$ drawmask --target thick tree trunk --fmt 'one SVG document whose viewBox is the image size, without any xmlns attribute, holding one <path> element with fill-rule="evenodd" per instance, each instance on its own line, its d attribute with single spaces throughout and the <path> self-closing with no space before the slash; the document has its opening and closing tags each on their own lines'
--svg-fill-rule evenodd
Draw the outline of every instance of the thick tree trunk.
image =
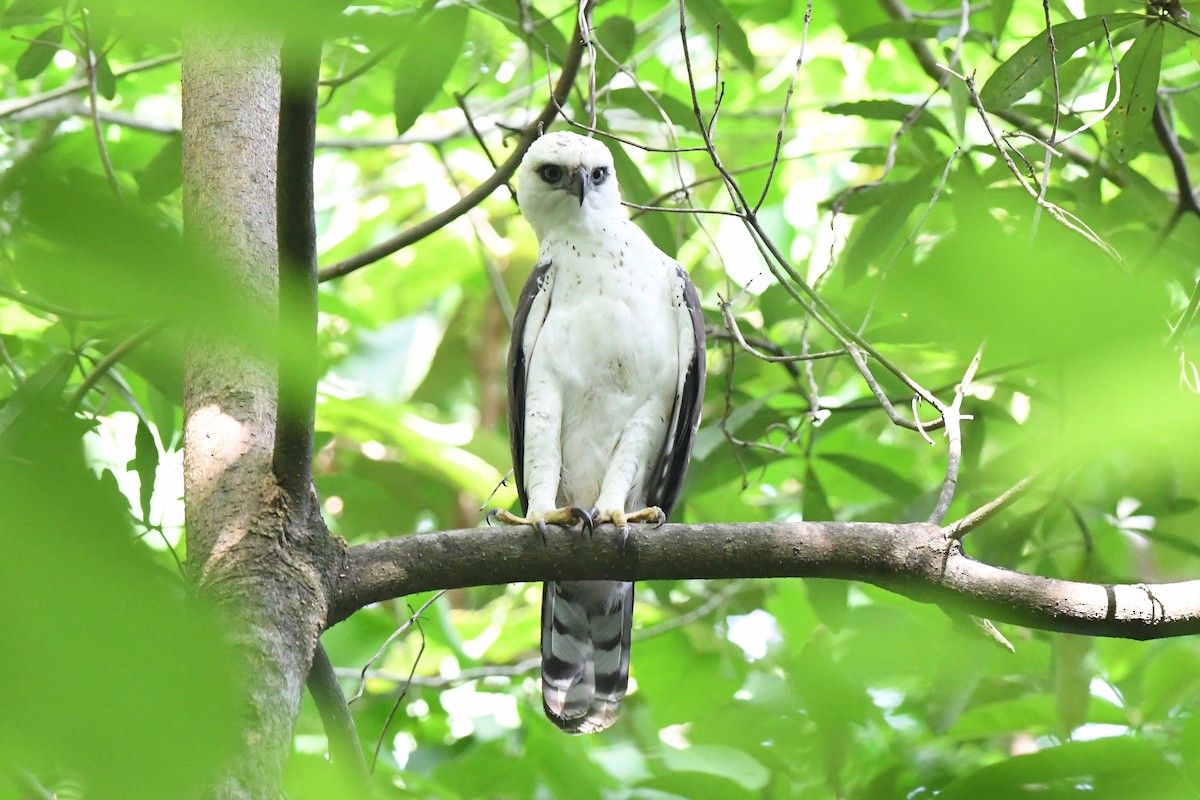
<svg viewBox="0 0 1200 800">
<path fill-rule="evenodd" d="M 315 645 L 326 614 L 327 576 L 318 566 L 333 545 L 317 518 L 316 502 L 288 502 L 272 471 L 277 395 L 274 347 L 260 340 L 248 344 L 239 320 L 214 320 L 211 329 L 193 331 L 188 344 L 185 398 L 185 490 L 190 575 L 203 592 L 220 606 L 243 658 L 244 697 L 243 747 L 226 774 L 208 793 L 214 798 L 280 798 L 283 765 L 289 751 L 293 725 Z M 200 241 L 221 261 L 261 322 L 276 320 L 278 282 L 275 204 L 276 145 L 279 103 L 279 40 L 269 37 L 193 30 L 184 39 L 183 73 L 184 217 L 189 235 Z"/>
</svg>

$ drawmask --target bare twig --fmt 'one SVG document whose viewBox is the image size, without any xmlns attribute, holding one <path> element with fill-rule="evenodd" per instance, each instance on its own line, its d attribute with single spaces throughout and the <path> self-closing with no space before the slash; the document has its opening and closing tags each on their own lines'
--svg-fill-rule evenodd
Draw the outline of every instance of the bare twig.
<svg viewBox="0 0 1200 800">
<path fill-rule="evenodd" d="M 1178 196 L 1176 220 L 1180 214 L 1189 213 L 1200 215 L 1200 205 L 1197 201 L 1194 188 L 1191 182 L 1182 148 L 1169 122 L 1163 101 L 1159 100 L 1155 105 L 1152 118 L 1153 128 L 1164 154 L 1169 160 L 1176 183 Z M 1168 227 L 1173 227 L 1173 221 Z"/>
<path fill-rule="evenodd" d="M 1023 189 L 1053 218 L 1068 229 L 1076 233 L 1097 247 L 1116 263 L 1123 265 L 1125 260 L 1116 250 L 1078 218 L 1043 198 L 1038 190 L 1032 187 L 1013 161 L 993 127 L 977 91 L 973 74 L 963 75 L 947 67 L 942 67 L 948 72 L 965 83 L 971 100 L 991 139 L 1002 159 Z"/>
<path fill-rule="evenodd" d="M 0 286 L 0 297 L 5 297 L 25 306 L 43 311 L 63 318 L 88 321 L 110 320 L 120 318 L 120 314 L 114 313 L 85 311 L 64 307 L 28 294 Z"/>
<path fill-rule="evenodd" d="M 741 591 L 747 587 L 744 581 L 734 581 L 715 593 L 694 609 L 664 621 L 659 624 L 634 633 L 632 637 L 633 641 L 643 641 L 685 626 L 704 618 Z"/>
<path fill-rule="evenodd" d="M 430 598 L 415 612 L 410 615 L 409 619 L 390 635 L 371 658 L 365 663 L 359 674 L 360 682 L 355 694 L 347 702 L 354 703 L 363 695 L 367 673 L 370 668 L 387 650 L 391 643 L 408 631 L 413 625 L 418 623 L 420 617 L 431 605 L 445 594 L 444 588 Z"/>
<path fill-rule="evenodd" d="M 796 58 L 795 65 L 786 93 L 776 134 L 775 148 L 770 164 L 770 168 L 760 196 L 754 207 L 754 212 L 758 212 L 765 201 L 775 174 L 782 150 L 783 136 L 786 125 L 790 104 L 801 67 L 803 65 L 808 33 L 812 15 L 812 0 L 808 0 L 803 19 L 802 35 L 799 53 Z"/>
<path fill-rule="evenodd" d="M 772 355 L 762 352 L 751 345 L 743 335 L 737 322 L 732 312 L 730 302 L 720 299 L 719 305 L 728 330 L 733 338 L 744 351 L 763 361 L 770 363 L 791 363 L 801 361 L 808 361 L 847 355 L 847 350 L 824 351 L 816 353 L 796 355 L 782 353 L 781 348 L 779 353 Z"/>
<path fill-rule="evenodd" d="M 1113 96 L 1106 106 L 1099 115 L 1085 123 L 1075 130 L 1059 138 L 1055 143 L 1061 148 L 1062 144 L 1074 137 L 1083 133 L 1109 116 L 1115 108 L 1121 97 L 1119 75 L 1119 64 L 1106 18 L 1101 16 L 1101 22 L 1105 32 L 1105 36 L 1108 47 L 1113 74 L 1113 78 L 1111 83 L 1114 88 Z M 1055 155 L 1062 155 L 1056 151 Z"/>
<path fill-rule="evenodd" d="M 99 108 L 97 82 L 97 55 L 92 46 L 88 18 L 90 12 L 85 8 L 80 15 L 81 20 L 83 57 L 86 71 L 90 114 L 95 138 L 102 166 L 111 190 L 118 199 L 122 199 L 122 192 L 111 161 L 104 138 L 104 129 L 99 116 Z"/>
<path fill-rule="evenodd" d="M 1006 506 L 1020 497 L 1030 488 L 1034 480 L 1034 476 L 1030 476 L 1023 479 L 1011 487 L 998 497 L 947 527 L 943 528 L 945 534 L 949 539 L 960 540 L 971 530 L 989 519 Z"/>
<path fill-rule="evenodd" d="M 26 110 L 76 93 L 89 88 L 89 79 L 76 79 L 53 90 L 32 97 L 16 99 L 0 103 L 0 118 L 4 118 Z M 121 77 L 179 61 L 181 54 L 173 53 L 139 62 L 120 70 L 114 70 L 114 77 Z"/>
<path fill-rule="evenodd" d="M 956 490 L 962 455 L 961 426 L 962 421 L 972 419 L 969 415 L 960 414 L 962 401 L 981 362 L 982 350 L 981 345 L 970 363 L 955 393 L 954 399 L 947 408 L 943 416 L 946 423 L 947 449 L 947 464 L 946 473 L 938 499 L 928 521 L 933 524 L 941 524 L 953 499 Z"/>
<path fill-rule="evenodd" d="M 1119 187 L 1125 186 L 1125 178 L 1117 171 L 1088 152 L 1071 145 L 1062 145 L 1061 149 L 1064 155 L 1072 161 L 1089 169 L 1097 171 L 1108 181 Z M 940 85 L 946 74 L 938 62 L 937 57 L 926 43 L 918 39 L 907 39 L 907 43 L 925 74 Z M 996 112 L 996 116 L 1023 130 L 1037 130 L 1038 126 L 1033 120 L 1020 112 L 1012 109 L 1001 109 Z M 879 0 L 881 7 L 894 19 L 908 21 L 915 16 L 912 10 L 900 0 Z"/>
<path fill-rule="evenodd" d="M 410 622 L 415 622 L 420 638 L 419 650 L 413 660 L 408 677 L 388 714 L 382 727 L 374 749 L 370 771 L 372 775 L 377 765 L 379 755 L 388 730 L 401 704 L 408 693 L 413 677 L 422 657 L 426 647 L 426 639 L 418 612 L 411 618 Z"/>
<path fill-rule="evenodd" d="M 4 341 L 3 337 L 0 337 L 0 358 L 8 368 L 13 377 L 14 381 L 18 384 L 24 383 L 25 378 L 24 373 L 11 356 Z"/>
<path fill-rule="evenodd" d="M 622 205 L 642 211 L 694 215 L 727 216 L 742 218 L 742 214 L 738 212 L 715 209 L 709 209 L 686 207 L 669 207 L 638 204 L 630 201 L 622 201 Z"/>
<path fill-rule="evenodd" d="M 830 306 L 799 274 L 763 229 L 740 187 L 721 159 L 714 144 L 711 131 L 706 128 L 697 93 L 687 34 L 685 3 L 681 0 L 678 5 L 682 49 L 695 118 L 700 125 L 705 146 L 711 162 L 722 177 L 735 209 L 741 213 L 743 221 L 773 274 L 788 293 L 850 353 L 865 381 L 882 403 L 892 423 L 911 429 L 929 429 L 943 425 L 941 419 L 928 424 L 902 417 L 888 401 L 860 353 L 865 352 L 912 389 L 920 397 L 941 412 L 945 405 L 908 376 L 840 319 Z"/>
</svg>

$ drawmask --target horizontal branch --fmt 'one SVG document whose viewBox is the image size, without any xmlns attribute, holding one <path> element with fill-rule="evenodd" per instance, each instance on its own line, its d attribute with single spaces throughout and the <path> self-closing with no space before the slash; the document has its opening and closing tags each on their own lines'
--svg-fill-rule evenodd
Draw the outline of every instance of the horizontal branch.
<svg viewBox="0 0 1200 800">
<path fill-rule="evenodd" d="M 1001 569 L 973 560 L 938 527 L 922 523 L 811 523 L 667 524 L 658 529 L 635 527 L 623 555 L 612 527 L 603 525 L 590 540 L 576 531 L 550 529 L 546 544 L 528 527 L 475 528 L 399 537 L 348 548 L 333 597 L 328 625 L 336 624 L 367 604 L 427 590 L 528 581 L 599 579 L 698 579 L 773 577 L 813 577 L 858 580 L 875 584 L 924 602 L 932 602 L 990 619 L 1068 633 L 1136 639 L 1151 639 L 1200 633 L 1200 580 L 1167 584 L 1093 584 L 1047 578 Z"/>
</svg>

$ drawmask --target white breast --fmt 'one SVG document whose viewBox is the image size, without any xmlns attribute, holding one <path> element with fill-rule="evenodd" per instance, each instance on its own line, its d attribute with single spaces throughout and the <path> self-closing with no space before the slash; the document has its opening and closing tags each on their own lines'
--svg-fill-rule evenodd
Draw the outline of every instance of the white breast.
<svg viewBox="0 0 1200 800">
<path fill-rule="evenodd" d="M 554 277 L 548 313 L 529 364 L 531 381 L 552 380 L 563 399 L 562 444 L 562 477 L 559 504 L 592 507 L 612 453 L 633 415 L 648 406 L 661 421 L 663 435 L 669 426 L 678 376 L 678 322 L 672 310 L 676 267 L 657 250 L 634 224 L 618 219 L 615 225 L 561 239 L 549 237 L 542 244 L 542 257 L 552 261 Z M 646 444 L 639 468 L 649 470 L 662 443 L 662 434 Z M 641 474 L 632 483 L 640 496 L 630 500 L 639 507 L 645 503 Z"/>
</svg>

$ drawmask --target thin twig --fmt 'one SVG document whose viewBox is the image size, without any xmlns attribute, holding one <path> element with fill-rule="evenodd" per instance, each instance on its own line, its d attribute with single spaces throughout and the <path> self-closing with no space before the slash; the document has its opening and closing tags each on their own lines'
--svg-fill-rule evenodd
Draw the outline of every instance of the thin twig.
<svg viewBox="0 0 1200 800">
<path fill-rule="evenodd" d="M 102 378 L 123 358 L 154 335 L 166 327 L 167 322 L 163 320 L 154 323 L 146 327 L 115 347 L 112 351 L 94 366 L 91 371 L 87 374 L 70 399 L 67 407 L 72 410 L 78 408 L 90 390 Z"/>
<path fill-rule="evenodd" d="M 657 212 L 677 214 L 721 216 L 730 216 L 742 218 L 744 214 L 734 211 L 685 207 L 669 207 L 638 204 L 630 201 L 621 201 L 624 206 L 646 212 Z"/>
<path fill-rule="evenodd" d="M 11 356 L 4 341 L 3 337 L 0 337 L 0 358 L 5 364 L 11 373 L 16 384 L 24 383 L 25 377 L 24 373 Z"/>
<path fill-rule="evenodd" d="M 769 171 L 760 196 L 754 207 L 755 214 L 759 211 L 766 199 L 778 165 L 782 149 L 783 137 L 786 125 L 790 104 L 798 77 L 803 64 L 808 34 L 812 13 L 812 0 L 808 0 L 803 20 L 802 35 L 800 49 L 785 95 L 783 106 L 777 131 L 775 145 Z"/>
<path fill-rule="evenodd" d="M 823 359 L 847 355 L 848 351 L 844 349 L 797 355 L 781 353 L 774 355 L 769 355 L 751 346 L 743 335 L 731 309 L 731 303 L 721 299 L 719 305 L 728 330 L 733 338 L 744 351 L 765 362 L 772 363 L 790 363 Z"/>
<path fill-rule="evenodd" d="M 426 648 L 426 638 L 418 615 L 414 615 L 411 619 L 415 622 L 420 638 L 420 643 L 418 651 L 413 661 L 408 678 L 389 712 L 381 729 L 379 737 L 376 742 L 370 769 L 370 773 L 373 774 L 377 765 L 379 755 L 388 730 L 401 704 L 407 695 L 415 672 Z"/>
<path fill-rule="evenodd" d="M 4 118 L 75 93 L 88 88 L 90 82 L 86 79 L 77 79 L 53 90 L 27 98 L 14 99 L 7 102 L 0 102 L 0 119 Z M 121 70 L 114 70 L 114 77 L 121 77 L 179 61 L 182 54 L 176 53 L 157 57 L 133 64 Z"/>
<path fill-rule="evenodd" d="M 944 65 L 943 69 L 965 83 L 971 100 L 991 139 L 1002 159 L 1023 189 L 1060 224 L 1079 235 L 1100 249 L 1117 264 L 1124 265 L 1124 259 L 1117 251 L 1084 223 L 1073 215 L 1041 197 L 1039 191 L 1031 186 L 1014 162 L 1004 146 L 992 125 L 987 112 L 982 103 L 975 85 L 974 75 L 963 75 Z"/>
<path fill-rule="evenodd" d="M 1077 129 L 1059 138 L 1055 144 L 1060 146 L 1072 138 L 1083 133 L 1109 116 L 1115 108 L 1121 97 L 1119 64 L 1106 18 L 1101 16 L 1101 22 L 1105 32 L 1105 37 L 1109 51 L 1113 74 L 1111 84 L 1114 88 L 1113 96 L 1101 113 L 1101 114 L 1085 123 Z"/>
<path fill-rule="evenodd" d="M 1036 476 L 1028 476 L 1011 487 L 998 497 L 942 530 L 948 538 L 961 541 L 968 532 L 993 516 L 1003 508 L 1024 494 L 1031 486 Z"/>
<path fill-rule="evenodd" d="M 123 315 L 117 313 L 85 311 L 64 307 L 28 294 L 0 286 L 0 297 L 5 297 L 25 306 L 43 311 L 63 318 L 87 321 L 99 321 L 117 319 Z"/>
<path fill-rule="evenodd" d="M 955 393 L 954 398 L 943 417 L 946 421 L 947 451 L 947 464 L 946 473 L 938 499 L 933 510 L 928 519 L 930 523 L 940 525 L 944 519 L 955 494 L 961 464 L 962 448 L 961 422 L 972 418 L 968 415 L 961 414 L 961 407 L 963 399 L 968 390 L 981 361 L 983 349 L 981 345 L 969 365 Z"/>
<path fill-rule="evenodd" d="M 90 114 L 95 138 L 103 170 L 111 189 L 118 200 L 122 199 L 122 192 L 106 146 L 103 126 L 99 116 L 99 108 L 97 82 L 97 56 L 92 47 L 88 19 L 89 11 L 85 9 L 81 12 L 82 44 L 86 72 Z"/>
<path fill-rule="evenodd" d="M 711 162 L 723 179 L 735 209 L 741 212 L 743 221 L 773 274 L 788 293 L 836 339 L 850 353 L 864 380 L 884 405 L 884 409 L 894 424 L 916 430 L 926 430 L 943 425 L 941 419 L 928 424 L 902 417 L 888 401 L 859 351 L 865 352 L 912 389 L 920 397 L 941 412 L 945 405 L 908 376 L 840 319 L 830 306 L 799 274 L 762 227 L 737 182 L 725 166 L 716 149 L 711 132 L 705 127 L 696 87 L 687 34 L 685 1 L 678 2 L 681 44 L 695 118 L 700 125 L 703 139 Z M 777 271 L 782 270 L 790 281 Z"/>
<path fill-rule="evenodd" d="M 1187 168 L 1186 159 L 1181 146 L 1169 122 L 1163 101 L 1159 100 L 1155 105 L 1152 118 L 1153 128 L 1165 155 L 1170 162 L 1176 183 L 1178 196 L 1177 205 L 1179 213 L 1191 213 L 1200 215 L 1200 205 L 1197 201 Z"/>
<path fill-rule="evenodd" d="M 410 615 L 409 619 L 390 635 L 371 658 L 365 663 L 359 674 L 360 682 L 355 694 L 349 699 L 347 703 L 353 703 L 363 696 L 367 672 L 372 665 L 384 654 L 393 641 L 404 634 L 411 627 L 418 622 L 420 617 L 432 603 L 444 596 L 446 590 L 442 589 L 430 598 L 415 612 Z"/>
</svg>

